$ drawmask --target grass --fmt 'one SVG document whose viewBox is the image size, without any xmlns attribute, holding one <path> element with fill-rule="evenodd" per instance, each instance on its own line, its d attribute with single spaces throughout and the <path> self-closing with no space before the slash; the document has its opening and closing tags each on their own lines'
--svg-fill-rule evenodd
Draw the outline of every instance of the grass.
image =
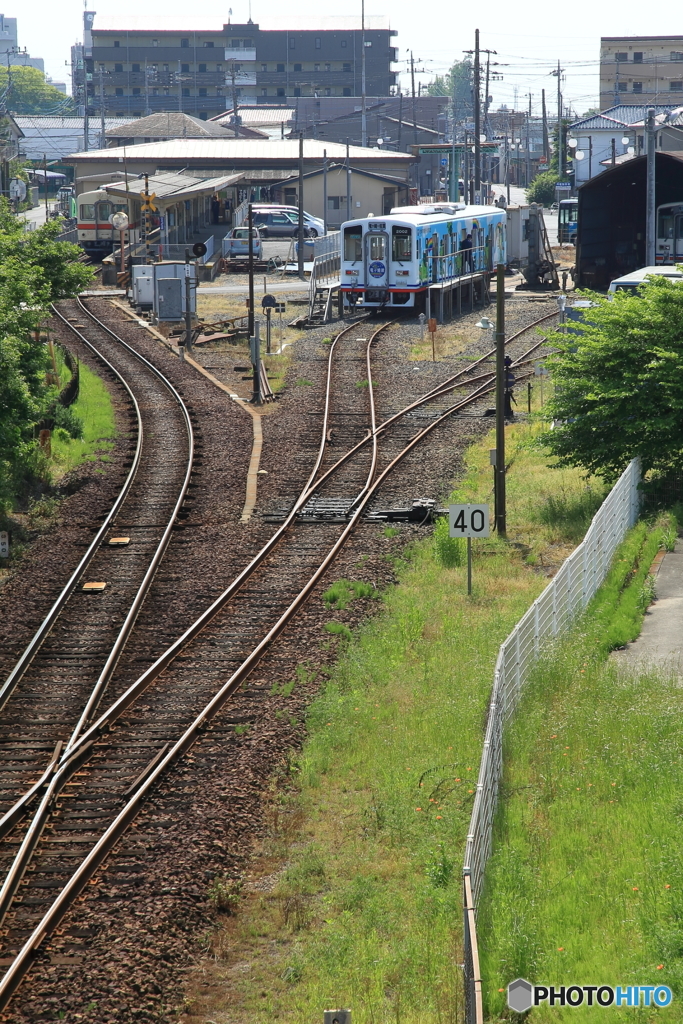
<svg viewBox="0 0 683 1024">
<path fill-rule="evenodd" d="M 681 840 L 683 772 L 680 738 L 683 693 L 677 671 L 629 671 L 607 656 L 610 650 L 638 635 L 646 604 L 653 594 L 648 570 L 653 556 L 670 534 L 673 522 L 665 517 L 651 527 L 639 523 L 621 547 L 606 582 L 576 630 L 542 660 L 518 710 L 506 744 L 503 790 L 479 926 L 486 1005 L 490 1021 L 505 1017 L 505 986 L 518 975 L 538 984 L 666 984 L 675 992 L 671 1008 L 656 1010 L 657 1021 L 681 1020 L 679 1001 L 683 996 L 683 851 Z M 534 1021 L 604 1020 L 603 1008 L 564 1009 L 535 1008 Z M 655 1020 L 655 1012 L 611 1008 L 609 1020 Z"/>
<path fill-rule="evenodd" d="M 261 1024 L 265 1019 L 317 1023 L 325 1007 L 351 1006 L 357 1019 L 382 1024 L 452 1024 L 461 1020 L 461 912 L 460 867 L 481 748 L 483 723 L 498 646 L 545 585 L 547 568 L 573 547 L 577 516 L 565 511 L 585 502 L 586 485 L 577 472 L 550 470 L 532 443 L 539 428 L 532 424 L 510 428 L 509 522 L 512 544 L 493 537 L 474 544 L 474 592 L 468 600 L 464 566 L 445 567 L 431 538 L 418 543 L 399 562 L 400 584 L 384 593 L 380 613 L 353 636 L 343 622 L 327 622 L 325 629 L 346 637 L 337 666 L 307 715 L 308 737 L 302 753 L 288 764 L 271 803 L 271 829 L 249 874 L 276 880 L 245 895 L 238 909 L 216 930 L 211 951 L 190 987 L 188 1021 L 214 1020 L 218 1024 Z M 486 500 L 490 486 L 490 436 L 472 449 L 454 500 Z M 548 498 L 565 495 L 559 522 Z"/>
<path fill-rule="evenodd" d="M 83 437 L 79 439 L 71 438 L 66 431 L 58 428 L 54 431 L 51 443 L 52 454 L 51 461 L 51 468 L 54 479 L 58 482 L 63 476 L 82 462 L 91 461 L 107 461 L 108 457 L 106 453 L 112 449 L 115 432 L 114 409 L 108 392 L 103 383 L 85 364 L 80 363 L 80 384 L 79 397 L 72 407 L 74 414 L 83 421 Z"/>
<path fill-rule="evenodd" d="M 375 589 L 371 584 L 341 579 L 333 584 L 323 595 L 323 601 L 329 607 L 334 607 L 339 610 L 344 610 L 355 598 L 369 598 L 375 596 Z"/>
</svg>

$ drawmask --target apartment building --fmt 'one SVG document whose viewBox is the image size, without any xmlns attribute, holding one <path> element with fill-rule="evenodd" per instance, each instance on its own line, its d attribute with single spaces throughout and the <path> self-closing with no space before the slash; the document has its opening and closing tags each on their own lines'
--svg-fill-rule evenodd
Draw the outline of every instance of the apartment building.
<svg viewBox="0 0 683 1024">
<path fill-rule="evenodd" d="M 600 110 L 620 104 L 683 104 L 683 35 L 667 36 L 617 37 L 602 37 L 601 42 L 600 69 Z"/>
<path fill-rule="evenodd" d="M 221 28 L 194 31 L 124 28 L 99 25 L 93 12 L 84 12 L 83 62 L 88 111 L 95 116 L 103 109 L 107 116 L 140 116 L 161 111 L 176 110 L 204 119 L 211 118 L 233 106 L 289 104 L 294 98 L 308 96 L 356 96 L 361 94 L 362 53 L 365 48 L 367 95 L 389 96 L 397 78 L 390 65 L 398 58 L 386 18 L 368 18 L 363 33 L 358 18 L 325 18 L 331 27 L 275 30 L 261 29 L 258 24 L 224 24 Z"/>
</svg>

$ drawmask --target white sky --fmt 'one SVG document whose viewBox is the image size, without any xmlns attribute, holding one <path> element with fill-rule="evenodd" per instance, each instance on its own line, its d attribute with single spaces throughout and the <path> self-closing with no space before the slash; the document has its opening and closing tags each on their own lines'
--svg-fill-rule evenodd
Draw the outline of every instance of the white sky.
<svg viewBox="0 0 683 1024">
<path fill-rule="evenodd" d="M 645 4 L 627 0 L 618 5 L 585 0 L 576 0 L 570 5 L 529 0 L 522 6 L 491 0 L 485 5 L 444 2 L 423 7 L 414 0 L 395 0 L 390 6 L 381 0 L 366 0 L 366 15 L 387 15 L 398 33 L 393 42 L 398 46 L 404 93 L 410 88 L 406 61 L 412 48 L 420 72 L 416 79 L 426 83 L 474 45 L 474 29 L 480 27 L 481 46 L 497 51 L 498 71 L 504 79 L 490 83 L 494 110 L 502 103 L 525 108 L 531 91 L 533 113 L 540 113 L 541 91 L 545 87 L 549 114 L 556 112 L 556 78 L 550 74 L 558 59 L 565 70 L 564 99 L 579 115 L 597 103 L 600 35 L 683 33 L 683 13 L 675 3 L 668 11 L 666 27 L 653 24 L 652 10 Z M 74 0 L 69 0 L 55 7 L 54 0 L 31 0 L 29 8 L 4 7 L 5 15 L 18 17 L 19 45 L 45 60 L 46 70 L 55 80 L 69 80 L 70 45 L 82 38 L 82 5 Z M 249 16 L 249 0 L 229 0 L 226 5 L 206 0 L 201 3 L 201 26 L 218 30 L 226 20 L 232 3 L 232 21 L 245 22 Z M 325 15 L 360 15 L 360 0 L 342 5 L 326 0 L 299 0 L 294 8 L 298 21 L 310 15 L 313 29 Z M 147 17 L 159 14 L 160 26 L 170 15 L 189 28 L 199 27 L 196 6 L 189 17 L 187 0 L 147 0 L 143 9 Z M 140 0 L 92 0 L 90 6 L 109 22 L 115 18 L 121 27 L 141 13 Z M 283 21 L 282 0 L 252 0 L 251 15 L 265 29 Z"/>
</svg>

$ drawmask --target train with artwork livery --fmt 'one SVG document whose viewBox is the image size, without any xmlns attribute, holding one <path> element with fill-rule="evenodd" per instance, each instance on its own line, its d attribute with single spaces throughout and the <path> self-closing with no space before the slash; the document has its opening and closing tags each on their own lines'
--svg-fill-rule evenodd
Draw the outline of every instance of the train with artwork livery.
<svg viewBox="0 0 683 1024">
<path fill-rule="evenodd" d="M 428 287 L 438 284 L 447 285 L 469 275 L 491 274 L 499 263 L 506 263 L 506 211 L 494 206 L 469 206 L 453 203 L 435 204 L 393 208 L 387 216 L 379 217 L 371 216 L 343 223 L 341 227 L 341 255 L 340 288 L 345 306 L 369 308 L 422 308 Z"/>
</svg>

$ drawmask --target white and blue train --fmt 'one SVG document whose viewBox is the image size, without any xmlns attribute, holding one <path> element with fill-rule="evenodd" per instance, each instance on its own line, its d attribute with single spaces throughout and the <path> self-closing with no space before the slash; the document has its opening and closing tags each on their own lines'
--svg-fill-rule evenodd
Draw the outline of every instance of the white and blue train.
<svg viewBox="0 0 683 1024">
<path fill-rule="evenodd" d="M 342 224 L 341 280 L 340 287 L 346 304 L 372 308 L 389 307 L 412 308 L 423 305 L 425 292 L 430 285 L 452 281 L 472 273 L 493 272 L 497 264 L 506 262 L 506 211 L 496 207 L 442 203 L 429 206 L 396 207 L 385 217 L 369 217 Z"/>
</svg>

